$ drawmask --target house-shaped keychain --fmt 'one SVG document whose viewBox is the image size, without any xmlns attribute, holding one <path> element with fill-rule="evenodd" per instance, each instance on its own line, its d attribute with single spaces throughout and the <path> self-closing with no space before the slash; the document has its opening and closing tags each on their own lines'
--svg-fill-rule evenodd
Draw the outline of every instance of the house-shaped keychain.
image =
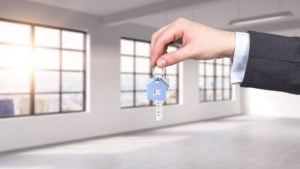
<svg viewBox="0 0 300 169">
<path fill-rule="evenodd" d="M 167 82 L 166 82 L 161 78 L 156 77 L 156 78 L 147 85 L 147 96 L 148 100 L 152 100 L 153 101 L 157 100 L 158 101 L 162 101 L 166 100 L 166 96 L 167 92 L 169 86 Z"/>
</svg>

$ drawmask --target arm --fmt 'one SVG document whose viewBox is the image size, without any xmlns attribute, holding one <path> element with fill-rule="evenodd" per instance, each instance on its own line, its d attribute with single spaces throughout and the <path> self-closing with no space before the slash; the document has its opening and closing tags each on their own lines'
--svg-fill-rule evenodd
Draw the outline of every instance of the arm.
<svg viewBox="0 0 300 169">
<path fill-rule="evenodd" d="M 231 83 L 241 83 L 244 77 L 249 51 L 249 34 L 247 33 L 235 32 L 237 33 L 219 30 L 218 30 L 190 21 L 184 19 L 180 19 L 162 28 L 153 34 L 152 38 L 151 49 L 151 66 L 157 65 L 160 67 L 168 66 L 179 62 L 183 60 L 190 59 L 200 59 L 204 60 L 227 56 L 230 57 L 234 57 L 232 69 L 231 74 Z M 166 53 L 166 46 L 174 41 L 179 40 L 177 39 L 181 39 L 183 43 L 183 47 L 177 51 L 170 53 Z"/>
<path fill-rule="evenodd" d="M 153 34 L 151 45 L 151 66 L 157 65 L 159 67 L 163 67 L 171 65 L 187 59 L 202 59 L 200 60 L 213 59 L 223 57 L 235 57 L 233 66 L 232 73 L 236 78 L 231 82 L 240 83 L 242 87 L 252 87 L 271 90 L 282 91 L 291 93 L 300 94 L 300 38 L 288 37 L 253 32 L 249 32 L 250 36 L 250 42 L 249 55 L 240 55 L 236 53 L 241 45 L 236 39 L 236 34 L 233 32 L 218 30 L 184 19 L 180 19 L 162 28 Z M 166 53 L 166 46 L 181 38 L 183 47 L 176 51 L 170 53 Z M 242 45 L 245 49 L 247 45 Z"/>
<path fill-rule="evenodd" d="M 300 39 L 296 37 L 287 37 L 255 32 L 250 32 L 250 48 L 248 61 L 246 70 L 243 82 L 241 84 L 242 87 L 252 87 L 270 90 L 281 91 L 297 94 L 300 94 Z"/>
</svg>

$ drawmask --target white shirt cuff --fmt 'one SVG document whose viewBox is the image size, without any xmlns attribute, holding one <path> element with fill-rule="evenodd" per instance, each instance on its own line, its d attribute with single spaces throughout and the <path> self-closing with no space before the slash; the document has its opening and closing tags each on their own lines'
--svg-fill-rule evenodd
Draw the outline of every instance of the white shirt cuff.
<svg viewBox="0 0 300 169">
<path fill-rule="evenodd" d="M 234 53 L 232 66 L 231 71 L 231 83 L 233 84 L 238 83 L 242 83 L 245 75 L 248 59 L 249 55 L 250 41 L 250 37 L 249 33 L 240 32 L 236 32 L 236 36 L 235 49 Z"/>
</svg>

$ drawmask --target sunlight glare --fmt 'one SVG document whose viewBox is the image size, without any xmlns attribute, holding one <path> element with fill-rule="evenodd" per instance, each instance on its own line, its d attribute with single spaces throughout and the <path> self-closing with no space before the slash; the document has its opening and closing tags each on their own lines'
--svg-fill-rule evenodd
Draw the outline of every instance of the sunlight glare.
<svg viewBox="0 0 300 169">
<path fill-rule="evenodd" d="M 59 68 L 59 50 L 54 49 L 50 49 L 36 48 L 34 52 L 34 59 L 35 63 L 34 64 L 36 69 L 51 69 L 58 70 Z"/>
<path fill-rule="evenodd" d="M 30 55 L 31 57 L 31 48 L 27 47 L 12 46 L 6 45 L 0 45 L 0 54 L 1 52 L 0 58 L 1 62 L 0 63 L 0 67 L 5 68 L 7 68 L 17 70 L 29 70 L 31 66 L 30 59 L 31 61 Z"/>
<path fill-rule="evenodd" d="M 16 23 L 11 23 L 4 21 L 0 21 L 0 40 L 1 42 L 14 43 L 18 44 L 29 45 L 31 40 L 30 35 L 31 30 L 29 25 L 27 25 Z"/>
</svg>

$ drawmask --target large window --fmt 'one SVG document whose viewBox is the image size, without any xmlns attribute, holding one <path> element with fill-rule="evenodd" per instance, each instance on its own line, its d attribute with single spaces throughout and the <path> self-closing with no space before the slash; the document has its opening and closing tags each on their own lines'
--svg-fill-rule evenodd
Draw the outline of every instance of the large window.
<svg viewBox="0 0 300 169">
<path fill-rule="evenodd" d="M 125 38 L 122 38 L 120 44 L 120 51 L 121 57 L 120 61 L 121 67 L 121 108 L 128 108 L 137 107 L 152 106 L 153 102 L 147 100 L 147 93 L 146 85 L 151 81 L 149 81 L 152 77 L 152 70 L 150 66 L 150 42 L 144 41 Z M 167 76 L 169 79 L 169 89 L 167 93 L 167 98 L 165 102 L 166 105 L 177 104 L 178 100 L 178 65 L 174 65 L 167 68 Z M 173 46 L 168 46 L 168 52 L 172 51 L 177 50 L 177 47 Z"/>
<path fill-rule="evenodd" d="M 85 67 L 86 55 L 86 33 L 81 31 L 45 26 L 28 23 L 23 23 L 4 20 L 0 20 L 0 77 L 1 81 L 0 86 L 0 117 L 7 117 L 14 116 L 59 113 L 85 111 L 86 97 L 85 85 L 86 83 L 86 71 Z"/>
<path fill-rule="evenodd" d="M 230 82 L 230 78 L 231 60 L 228 58 L 224 58 L 220 59 L 203 61 L 199 61 L 199 76 L 198 80 L 199 90 L 199 102 L 221 101 L 230 100 L 231 100 L 232 96 L 232 87 Z"/>
</svg>

